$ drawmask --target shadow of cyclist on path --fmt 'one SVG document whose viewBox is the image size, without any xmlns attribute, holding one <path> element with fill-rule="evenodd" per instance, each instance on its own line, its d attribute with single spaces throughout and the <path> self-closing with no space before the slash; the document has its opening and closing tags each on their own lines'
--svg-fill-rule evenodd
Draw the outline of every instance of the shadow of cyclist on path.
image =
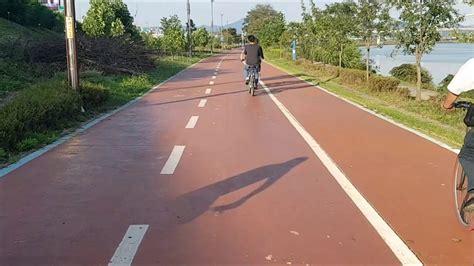
<svg viewBox="0 0 474 266">
<path fill-rule="evenodd" d="M 215 207 L 212 210 L 220 212 L 239 207 L 254 196 L 268 188 L 292 169 L 303 162 L 307 160 L 307 157 L 299 157 L 283 163 L 264 166 L 229 178 L 184 194 L 175 199 L 169 206 L 170 210 L 175 214 L 178 224 L 184 224 L 190 222 L 206 212 L 219 197 L 238 190 L 263 180 L 266 180 L 261 186 L 240 199 L 232 203 Z"/>
</svg>

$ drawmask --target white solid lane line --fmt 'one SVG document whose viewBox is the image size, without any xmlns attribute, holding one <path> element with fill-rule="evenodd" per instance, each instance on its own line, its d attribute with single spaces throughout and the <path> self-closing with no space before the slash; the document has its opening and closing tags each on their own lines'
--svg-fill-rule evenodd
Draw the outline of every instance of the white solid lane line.
<svg viewBox="0 0 474 266">
<path fill-rule="evenodd" d="M 276 98 L 265 84 L 261 81 L 259 81 L 272 100 L 297 131 L 302 136 L 305 141 L 339 184 L 345 192 L 354 203 L 369 222 L 403 265 L 422 265 L 422 263 L 417 257 L 403 241 L 384 220 L 349 180 L 336 164 L 311 135 L 306 130 L 284 105 Z"/>
<path fill-rule="evenodd" d="M 161 174 L 166 175 L 170 175 L 174 173 L 179 162 L 185 149 L 185 146 L 174 146 L 173 150 L 170 155 L 168 159 L 161 172 Z"/>
<path fill-rule="evenodd" d="M 130 225 L 121 242 L 115 252 L 108 265 L 111 266 L 119 266 L 131 265 L 132 262 L 140 244 L 149 226 L 150 225 Z"/>
<path fill-rule="evenodd" d="M 199 109 L 200 108 L 206 107 L 205 106 L 207 102 L 207 100 L 206 99 L 202 99 L 202 101 L 201 99 L 198 105 Z"/>
<path fill-rule="evenodd" d="M 192 116 L 188 122 L 186 126 L 186 129 L 190 129 L 195 128 L 196 125 L 199 118 L 199 116 Z"/>
<path fill-rule="evenodd" d="M 209 88 L 207 90 L 206 88 L 205 94 L 210 94 L 212 90 Z"/>
</svg>

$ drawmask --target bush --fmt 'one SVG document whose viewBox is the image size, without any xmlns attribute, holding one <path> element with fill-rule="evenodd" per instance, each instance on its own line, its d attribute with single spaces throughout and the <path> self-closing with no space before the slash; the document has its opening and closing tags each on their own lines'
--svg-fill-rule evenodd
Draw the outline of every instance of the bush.
<svg viewBox="0 0 474 266">
<path fill-rule="evenodd" d="M 66 87 L 62 82 L 57 81 L 55 82 L 42 83 L 22 91 L 11 101 L 0 108 L 0 148 L 9 152 L 14 151 L 18 148 L 17 144 L 24 140 L 33 134 L 50 130 L 55 130 L 62 129 L 70 125 L 71 121 L 78 119 L 81 112 L 81 107 L 82 103 L 79 94 Z"/>
<path fill-rule="evenodd" d="M 8 155 L 6 151 L 4 149 L 0 148 L 0 162 L 3 162 L 7 160 L 8 159 Z"/>
<path fill-rule="evenodd" d="M 369 88 L 371 91 L 380 92 L 395 91 L 397 90 L 400 83 L 400 80 L 397 79 L 392 77 L 375 76 L 371 76 L 369 80 Z"/>
<path fill-rule="evenodd" d="M 403 64 L 401 65 L 393 68 L 389 73 L 394 77 L 407 82 L 417 82 L 417 75 L 416 66 L 412 64 Z M 422 79 L 422 83 L 431 83 L 432 81 L 432 77 L 431 75 L 426 69 L 422 68 L 422 72 L 421 75 Z"/>
<path fill-rule="evenodd" d="M 454 75 L 450 74 L 446 76 L 439 84 L 442 89 L 443 89 L 447 88 L 449 84 L 452 80 L 454 77 Z"/>
<path fill-rule="evenodd" d="M 325 77 L 330 77 L 337 76 L 339 72 L 338 67 L 332 65 L 320 63 L 313 63 L 310 61 L 304 60 L 302 64 L 305 70 L 312 73 L 313 74 Z"/>
<path fill-rule="evenodd" d="M 16 150 L 22 152 L 37 148 L 45 144 L 47 145 L 47 144 L 51 143 L 55 140 L 57 136 L 54 134 L 45 134 L 33 133 L 32 135 L 19 142 L 16 146 Z"/>
<path fill-rule="evenodd" d="M 85 81 L 81 85 L 81 92 L 82 100 L 84 104 L 85 108 L 96 107 L 100 106 L 101 105 L 106 102 L 110 95 L 110 91 L 101 84 L 98 84 Z"/>
<path fill-rule="evenodd" d="M 354 86 L 366 85 L 366 72 L 362 70 L 352 69 L 342 69 L 340 72 L 340 77 L 339 75 L 340 80 L 342 83 Z"/>
</svg>

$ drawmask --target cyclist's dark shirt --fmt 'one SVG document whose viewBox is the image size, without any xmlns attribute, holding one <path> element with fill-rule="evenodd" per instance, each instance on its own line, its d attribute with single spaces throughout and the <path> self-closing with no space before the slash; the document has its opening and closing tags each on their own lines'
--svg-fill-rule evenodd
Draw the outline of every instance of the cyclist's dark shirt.
<svg viewBox="0 0 474 266">
<path fill-rule="evenodd" d="M 264 59 L 264 56 L 262 48 L 257 44 L 247 44 L 244 49 L 244 53 L 246 56 L 246 64 L 249 65 L 253 66 L 258 65 L 260 64 L 262 59 Z"/>
</svg>

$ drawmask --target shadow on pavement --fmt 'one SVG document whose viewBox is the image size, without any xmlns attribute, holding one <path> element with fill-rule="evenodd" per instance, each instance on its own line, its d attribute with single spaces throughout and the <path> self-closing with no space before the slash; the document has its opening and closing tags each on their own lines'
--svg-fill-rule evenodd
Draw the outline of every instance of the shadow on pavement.
<svg viewBox="0 0 474 266">
<path fill-rule="evenodd" d="M 175 214 L 178 224 L 184 224 L 192 221 L 210 209 L 214 202 L 220 197 L 238 190 L 263 180 L 266 180 L 262 185 L 240 199 L 234 202 L 212 208 L 213 211 L 222 212 L 239 207 L 252 197 L 267 189 L 291 170 L 308 159 L 307 157 L 299 157 L 280 164 L 274 164 L 261 167 L 251 170 L 215 183 L 184 194 L 175 199 L 169 206 L 170 210 Z"/>
</svg>

